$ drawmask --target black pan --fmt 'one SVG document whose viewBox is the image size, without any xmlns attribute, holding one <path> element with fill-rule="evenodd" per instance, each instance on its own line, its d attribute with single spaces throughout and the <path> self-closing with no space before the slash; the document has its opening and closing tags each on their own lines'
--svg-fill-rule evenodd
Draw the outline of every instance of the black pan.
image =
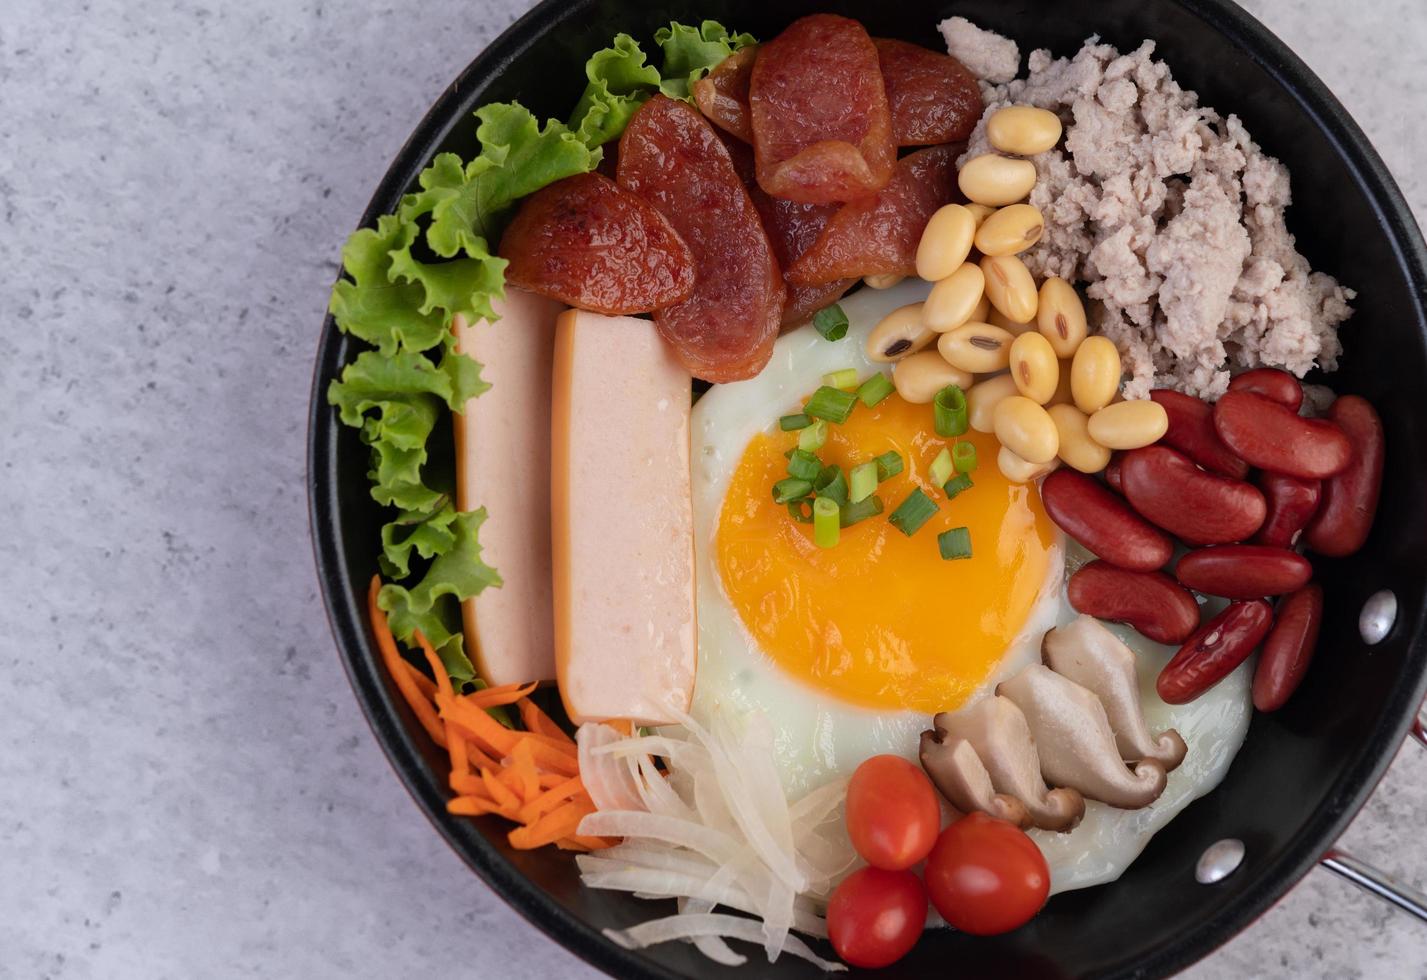
<svg viewBox="0 0 1427 980">
<path fill-rule="evenodd" d="M 390 210 L 437 151 L 475 152 L 472 109 L 488 101 L 518 99 L 541 116 L 563 117 L 580 93 L 583 61 L 621 30 L 645 40 L 663 23 L 711 18 L 766 39 L 801 14 L 828 9 L 862 19 L 872 33 L 937 45 L 936 22 L 955 13 L 1017 38 L 1024 53 L 1041 45 L 1068 55 L 1092 32 L 1126 50 L 1151 37 L 1182 85 L 1225 113 L 1236 112 L 1263 146 L 1291 166 L 1295 201 L 1289 223 L 1310 262 L 1358 290 L 1357 312 L 1343 332 L 1347 352 L 1333 386 L 1371 398 L 1386 421 L 1387 476 L 1377 525 L 1365 550 L 1350 560 L 1316 562 L 1329 601 L 1318 655 L 1303 687 L 1281 713 L 1257 716 L 1226 781 L 1160 832 L 1118 883 L 1056 896 L 1029 926 L 992 940 L 940 931 L 928 934 L 909 957 L 879 976 L 1040 977 L 1169 975 L 1202 957 L 1253 921 L 1323 856 L 1371 793 L 1403 738 L 1427 687 L 1427 643 L 1423 642 L 1427 509 L 1420 504 L 1427 473 L 1422 387 L 1427 375 L 1427 257 L 1420 232 L 1381 160 L 1335 98 L 1285 46 L 1228 0 L 966 0 L 953 4 L 678 0 L 666 3 L 546 0 L 502 35 L 463 72 L 422 120 L 377 189 L 362 224 Z M 364 588 L 374 571 L 381 514 L 368 496 L 366 449 L 325 403 L 327 385 L 357 351 L 328 318 L 324 324 L 312 396 L 309 451 L 311 514 L 320 577 L 336 640 L 358 698 L 397 772 L 434 825 L 488 884 L 554 939 L 616 977 L 812 976 L 809 966 L 787 957 L 770 966 L 757 954 L 739 971 L 714 966 L 685 943 L 628 953 L 602 938 L 601 928 L 627 926 L 660 912 L 656 904 L 581 887 L 569 856 L 555 851 L 511 852 L 499 819 L 455 819 L 445 812 L 445 756 L 439 756 L 389 684 L 364 621 Z M 1215 886 L 1197 884 L 1193 867 L 1207 845 L 1226 836 L 1242 839 L 1248 854 L 1237 872 Z M 1393 589 L 1401 606 L 1396 626 L 1384 642 L 1368 648 L 1358 634 L 1358 612 L 1370 593 Z"/>
</svg>

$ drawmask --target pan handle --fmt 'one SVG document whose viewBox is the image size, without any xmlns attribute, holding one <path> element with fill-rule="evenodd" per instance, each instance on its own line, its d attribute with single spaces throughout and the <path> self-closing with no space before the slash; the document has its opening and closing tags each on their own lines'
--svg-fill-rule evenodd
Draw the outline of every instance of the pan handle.
<svg viewBox="0 0 1427 980">
<path fill-rule="evenodd" d="M 1390 903 L 1411 914 L 1423 922 L 1427 922 L 1427 894 L 1403 883 L 1334 846 L 1319 860 L 1323 866 L 1379 898 Z M 1410 735 L 1420 744 L 1427 747 L 1427 713 L 1419 712 L 1410 730 Z"/>
</svg>

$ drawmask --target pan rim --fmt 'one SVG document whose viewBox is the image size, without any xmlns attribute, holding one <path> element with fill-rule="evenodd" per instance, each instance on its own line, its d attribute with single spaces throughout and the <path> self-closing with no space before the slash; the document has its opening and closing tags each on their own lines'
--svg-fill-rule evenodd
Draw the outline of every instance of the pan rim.
<svg viewBox="0 0 1427 980">
<path fill-rule="evenodd" d="M 338 331 L 329 313 L 324 320 L 314 368 L 306 446 L 310 527 L 320 591 L 344 669 L 368 723 L 400 780 L 441 836 L 494 892 L 546 935 L 592 965 L 614 976 L 677 980 L 682 976 L 611 941 L 549 897 L 471 826 L 447 815 L 445 783 L 426 765 L 414 732 L 407 727 L 381 679 L 380 658 L 366 635 L 365 616 L 342 560 L 336 469 L 339 425 L 326 402 L 326 386 L 350 359 L 351 341 Z M 1325 806 L 1305 821 L 1301 842 L 1285 848 L 1258 875 L 1259 887 L 1224 903 L 1217 913 L 1131 964 L 1118 965 L 1108 975 L 1161 976 L 1185 969 L 1248 927 L 1311 869 L 1367 801 L 1402 743 L 1427 690 L 1426 610 L 1411 625 L 1407 667 L 1415 670 L 1415 684 L 1397 686 L 1385 701 L 1376 726 L 1343 768 Z M 1372 204 L 1402 273 L 1411 286 L 1417 323 L 1427 323 L 1427 245 L 1398 186 L 1360 128 L 1326 86 L 1282 41 L 1230 0 L 1163 0 L 1199 18 L 1257 64 L 1328 138 Z M 524 54 L 539 37 L 576 18 L 587 3 L 542 0 L 481 51 L 436 100 L 394 158 L 362 216 L 359 228 L 373 225 L 379 215 L 390 212 L 463 113 L 472 81 L 496 76 Z"/>
</svg>

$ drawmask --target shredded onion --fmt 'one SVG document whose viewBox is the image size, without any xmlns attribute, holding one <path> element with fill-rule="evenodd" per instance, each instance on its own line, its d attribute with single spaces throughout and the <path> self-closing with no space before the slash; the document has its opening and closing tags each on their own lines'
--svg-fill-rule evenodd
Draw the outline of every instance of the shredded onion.
<svg viewBox="0 0 1427 980">
<path fill-rule="evenodd" d="M 676 939 L 691 939 L 702 936 L 714 936 L 739 939 L 756 943 L 762 941 L 761 928 L 755 920 L 724 914 L 680 914 L 646 922 L 624 930 L 605 930 L 605 936 L 627 948 L 636 949 Z M 795 936 L 788 936 L 785 945 L 786 951 L 806 960 L 826 972 L 840 972 L 848 969 L 845 965 L 819 957 L 804 943 Z"/>
<path fill-rule="evenodd" d="M 818 912 L 831 889 L 856 859 L 842 823 L 840 807 L 845 796 L 845 780 L 822 786 L 790 806 L 774 763 L 773 729 L 760 714 L 735 719 L 717 713 L 706 727 L 686 715 L 656 735 L 624 736 L 608 726 L 584 725 L 578 733 L 583 777 L 587 758 L 595 773 L 591 796 L 599 809 L 581 822 L 579 834 L 623 838 L 623 844 L 576 859 L 587 886 L 623 891 L 642 897 L 677 900 L 678 914 L 607 935 L 633 949 L 676 939 L 692 942 L 706 957 L 725 965 L 740 965 L 747 959 L 726 945 L 725 938 L 761 944 L 770 962 L 786 951 L 830 970 L 844 967 L 821 959 L 791 931 L 826 939 L 826 924 Z M 716 912 L 720 906 L 755 918 Z"/>
</svg>

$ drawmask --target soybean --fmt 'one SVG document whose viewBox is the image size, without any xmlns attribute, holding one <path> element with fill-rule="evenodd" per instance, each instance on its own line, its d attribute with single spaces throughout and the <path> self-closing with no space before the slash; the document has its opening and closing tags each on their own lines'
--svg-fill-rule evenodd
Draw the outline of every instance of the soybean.
<svg viewBox="0 0 1427 980">
<path fill-rule="evenodd" d="M 1016 337 L 1011 345 L 1009 357 L 1009 368 L 1020 394 L 1042 405 L 1048 403 L 1054 395 L 1058 387 L 1060 370 L 1059 362 L 1048 340 L 1039 333 L 1028 332 Z"/>
<path fill-rule="evenodd" d="M 1058 431 L 1046 410 L 1039 403 L 1020 395 L 1013 395 L 999 401 L 994 413 L 994 432 L 999 442 L 1027 462 L 1037 464 L 1047 463 L 1057 456 L 1059 445 Z"/>
<path fill-rule="evenodd" d="M 1006 330 L 1015 336 L 1037 329 L 1035 322 L 1020 322 L 1009 319 L 999 310 L 993 308 L 989 310 L 989 316 L 983 321 Z"/>
<path fill-rule="evenodd" d="M 975 374 L 991 373 L 1003 370 L 1008 366 L 1011 344 L 1014 338 L 1006 331 L 988 324 L 975 322 L 965 324 L 948 333 L 943 334 L 937 341 L 937 348 L 943 358 L 954 367 Z"/>
<path fill-rule="evenodd" d="M 991 434 L 994 430 L 994 412 L 1000 401 L 1019 392 L 1013 378 L 1009 374 L 1000 374 L 977 383 L 966 392 L 969 425 L 977 431 Z"/>
<path fill-rule="evenodd" d="M 1134 400 L 1109 405 L 1089 416 L 1088 431 L 1091 438 L 1108 449 L 1127 450 L 1142 448 L 1154 443 L 1166 433 L 1168 426 L 1167 414 L 1161 404 L 1148 400 Z"/>
<path fill-rule="evenodd" d="M 1028 483 L 1056 469 L 1059 464 L 1059 459 L 1053 459 L 1047 464 L 1034 464 L 1022 458 L 1003 445 L 998 452 L 997 461 L 998 467 L 1005 478 L 1014 483 Z"/>
<path fill-rule="evenodd" d="M 923 322 L 923 303 L 913 303 L 895 309 L 880 321 L 869 334 L 865 343 L 865 351 L 869 359 L 883 363 L 892 362 L 927 347 L 936 336 Z"/>
<path fill-rule="evenodd" d="M 975 230 L 974 243 L 976 248 L 985 255 L 992 256 L 1013 255 L 1021 252 L 1039 242 L 1044 230 L 1044 222 L 1040 211 L 1031 205 L 1022 203 L 1010 205 L 1000 209 L 988 218 Z"/>
<path fill-rule="evenodd" d="M 879 290 L 891 288 L 904 280 L 905 276 L 896 273 L 865 275 L 862 280 L 868 287 Z"/>
<path fill-rule="evenodd" d="M 936 211 L 927 222 L 921 237 L 916 254 L 916 269 L 918 277 L 936 283 L 952 274 L 965 262 L 973 243 L 977 227 L 976 217 L 967 208 L 959 204 L 947 204 Z"/>
<path fill-rule="evenodd" d="M 1059 277 L 1048 277 L 1041 286 L 1038 296 L 1037 325 L 1039 330 L 1050 342 L 1059 358 L 1072 357 L 1088 333 L 1085 309 L 1077 292 L 1067 281 Z"/>
<path fill-rule="evenodd" d="M 979 265 L 984 275 L 986 294 L 992 306 L 1003 313 L 1009 320 L 1024 323 L 1035 320 L 1038 308 L 1038 295 L 1034 280 L 1024 263 L 1017 256 L 988 256 L 981 259 Z"/>
<path fill-rule="evenodd" d="M 977 229 L 990 215 L 994 214 L 997 208 L 986 205 L 974 203 L 969 203 L 963 206 L 973 215 Z"/>
<path fill-rule="evenodd" d="M 1088 433 L 1088 416 L 1071 404 L 1057 404 L 1048 407 L 1048 413 L 1055 424 L 1059 438 L 1058 456 L 1067 465 L 1083 473 L 1092 474 L 1102 472 L 1110 461 L 1111 451 L 1094 440 Z"/>
<path fill-rule="evenodd" d="M 1060 359 L 1058 363 L 1059 371 L 1059 378 L 1056 390 L 1047 405 L 1068 404 L 1073 404 L 1073 398 L 1071 386 L 1072 366 L 1074 362 L 1070 359 Z"/>
<path fill-rule="evenodd" d="M 975 158 L 964 165 L 958 175 L 959 187 L 968 199 L 974 203 L 997 207 L 1013 204 L 1025 199 L 1035 185 L 1037 175 L 1035 167 L 1030 161 L 1013 159 L 995 154 L 987 154 Z"/>
<path fill-rule="evenodd" d="M 936 350 L 926 350 L 908 356 L 897 363 L 893 370 L 893 381 L 897 392 L 906 401 L 916 404 L 924 404 L 932 402 L 936 394 L 949 385 L 955 385 L 964 390 L 971 387 L 973 380 L 972 375 L 948 364 Z"/>
<path fill-rule="evenodd" d="M 963 263 L 961 267 L 939 281 L 933 287 L 924 304 L 924 315 L 926 326 L 939 333 L 950 331 L 970 321 L 984 298 L 985 277 L 981 269 L 972 263 Z"/>
<path fill-rule="evenodd" d="M 1085 339 L 1075 351 L 1071 369 L 1071 392 L 1076 407 L 1086 414 L 1091 415 L 1110 404 L 1118 391 L 1121 373 L 1120 353 L 1112 342 L 1103 336 L 1092 336 Z"/>
<path fill-rule="evenodd" d="M 1046 152 L 1056 146 L 1062 134 L 1062 125 L 1058 116 L 1048 110 L 1027 106 L 1009 106 L 996 111 L 987 121 L 986 135 L 991 145 L 1002 152 L 1025 156 Z"/>
</svg>

